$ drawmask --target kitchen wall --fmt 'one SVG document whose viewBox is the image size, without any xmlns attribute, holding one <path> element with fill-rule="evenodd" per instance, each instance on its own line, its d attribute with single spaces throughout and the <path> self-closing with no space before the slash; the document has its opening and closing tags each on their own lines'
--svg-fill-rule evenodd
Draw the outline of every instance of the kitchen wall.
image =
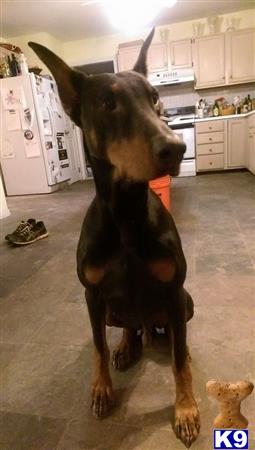
<svg viewBox="0 0 255 450">
<path fill-rule="evenodd" d="M 173 86 L 161 87 L 159 89 L 160 98 L 164 105 L 164 108 L 174 107 L 178 107 L 194 105 L 199 99 L 204 98 L 208 101 L 213 101 L 217 98 L 221 97 L 225 97 L 228 102 L 232 103 L 234 97 L 238 95 L 241 97 L 246 97 L 249 93 L 251 96 L 251 98 L 255 97 L 255 83 L 249 83 L 240 85 L 225 87 L 220 87 L 207 89 L 195 90 L 192 83 L 185 84 Z"/>
<path fill-rule="evenodd" d="M 123 33 L 119 33 L 95 38 L 85 39 L 66 42 L 61 42 L 51 35 L 45 32 L 42 32 L 31 35 L 25 35 L 8 38 L 6 37 L 8 41 L 22 48 L 26 55 L 29 65 L 40 63 L 36 56 L 27 45 L 28 40 L 33 40 L 47 46 L 64 58 L 69 65 L 76 65 L 91 61 L 116 57 L 118 44 L 132 40 L 144 38 L 148 32 L 148 30 L 143 31 L 131 36 Z M 193 23 L 198 20 L 181 22 L 162 27 L 158 27 L 154 39 L 155 42 L 161 40 L 160 33 L 161 29 L 169 29 L 169 40 L 176 40 L 185 38 L 189 38 L 193 36 Z M 247 28 L 255 26 L 255 9 L 239 11 L 234 13 L 222 15 L 222 32 L 227 28 L 227 20 L 232 17 L 237 17 L 241 19 L 240 24 L 240 28 Z M 198 21 L 205 23 L 205 27 L 204 34 L 208 33 L 206 18 L 203 18 Z"/>
<path fill-rule="evenodd" d="M 38 66 L 43 68 L 44 73 L 49 73 L 48 69 L 41 61 L 27 44 L 30 41 L 34 41 L 46 46 L 56 53 L 61 54 L 62 47 L 62 43 L 49 33 L 43 32 L 39 32 L 37 33 L 23 35 L 15 37 L 7 38 L 1 38 L 0 41 L 9 42 L 21 48 L 25 55 L 27 59 L 29 66 Z"/>
<path fill-rule="evenodd" d="M 118 44 L 124 42 L 140 39 L 145 37 L 149 31 L 148 29 L 143 32 L 130 36 L 126 34 L 122 33 L 102 37 L 62 43 L 62 55 L 67 62 L 72 65 L 83 63 L 88 59 L 90 60 L 102 58 L 107 58 L 115 56 L 117 52 Z M 161 41 L 160 29 L 169 29 L 169 40 L 175 40 L 193 37 L 193 23 L 198 21 L 190 20 L 190 21 L 181 22 L 157 28 L 154 39 L 154 42 Z M 222 15 L 222 31 L 225 31 L 227 27 L 227 20 L 233 17 L 237 17 L 241 19 L 240 24 L 240 28 L 249 28 L 255 26 L 255 9 L 248 10 L 245 10 L 234 13 Z M 209 33 L 208 32 L 206 17 L 198 20 L 205 23 L 205 34 Z"/>
</svg>

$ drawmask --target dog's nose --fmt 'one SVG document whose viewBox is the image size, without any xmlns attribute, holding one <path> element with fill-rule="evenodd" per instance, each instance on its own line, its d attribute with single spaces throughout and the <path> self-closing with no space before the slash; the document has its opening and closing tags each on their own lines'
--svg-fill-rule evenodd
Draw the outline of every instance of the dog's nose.
<svg viewBox="0 0 255 450">
<path fill-rule="evenodd" d="M 163 162 L 167 162 L 171 160 L 176 160 L 181 161 L 186 150 L 186 144 L 182 141 L 178 139 L 175 139 L 158 137 L 154 141 L 153 146 L 154 154 Z"/>
</svg>

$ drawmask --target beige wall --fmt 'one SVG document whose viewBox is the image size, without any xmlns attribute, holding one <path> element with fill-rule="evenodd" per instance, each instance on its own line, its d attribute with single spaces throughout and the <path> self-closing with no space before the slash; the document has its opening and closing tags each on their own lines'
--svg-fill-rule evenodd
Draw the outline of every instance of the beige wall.
<svg viewBox="0 0 255 450">
<path fill-rule="evenodd" d="M 100 37 L 66 42 L 61 42 L 46 32 L 42 32 L 31 35 L 24 35 L 10 38 L 9 41 L 22 48 L 27 58 L 29 65 L 42 65 L 32 50 L 27 45 L 27 41 L 32 40 L 47 46 L 62 57 L 65 61 L 71 65 L 81 64 L 87 61 L 97 60 L 115 57 L 119 43 L 144 38 L 149 30 L 146 30 L 134 36 L 130 37 L 122 33 Z M 191 21 L 181 22 L 162 27 L 158 27 L 155 36 L 154 41 L 160 41 L 160 28 L 169 29 L 169 40 L 176 40 L 184 38 L 189 38 L 193 36 L 193 30 L 192 26 L 195 21 Z M 255 9 L 251 9 L 235 12 L 236 13 L 222 15 L 223 20 L 222 25 L 222 31 L 226 30 L 227 19 L 231 17 L 236 17 L 241 18 L 240 28 L 246 28 L 255 27 Z M 206 18 L 198 20 L 205 23 L 205 34 L 208 33 Z"/>
<path fill-rule="evenodd" d="M 33 51 L 27 44 L 30 41 L 34 41 L 44 45 L 49 48 L 53 51 L 59 54 L 61 53 L 62 46 L 61 42 L 56 39 L 55 37 L 48 33 L 44 32 L 35 33 L 26 35 L 8 38 L 4 40 L 18 46 L 24 53 L 27 59 L 29 66 L 38 66 L 43 67 L 44 71 L 48 73 L 48 69 L 42 63 Z"/>
</svg>

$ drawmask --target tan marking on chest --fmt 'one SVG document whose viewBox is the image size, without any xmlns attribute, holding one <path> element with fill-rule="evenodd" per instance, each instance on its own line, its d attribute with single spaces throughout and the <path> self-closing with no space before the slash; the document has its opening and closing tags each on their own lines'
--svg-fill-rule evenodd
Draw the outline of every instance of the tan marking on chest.
<svg viewBox="0 0 255 450">
<path fill-rule="evenodd" d="M 164 282 L 168 282 L 172 281 L 175 275 L 176 271 L 176 266 L 174 261 L 170 258 L 164 258 L 166 259 L 162 259 L 148 263 L 148 269 L 153 276 L 158 280 Z"/>
<path fill-rule="evenodd" d="M 106 272 L 106 267 L 104 267 L 86 266 L 84 269 L 84 275 L 87 281 L 91 284 L 95 285 L 99 283 L 103 278 Z"/>
</svg>

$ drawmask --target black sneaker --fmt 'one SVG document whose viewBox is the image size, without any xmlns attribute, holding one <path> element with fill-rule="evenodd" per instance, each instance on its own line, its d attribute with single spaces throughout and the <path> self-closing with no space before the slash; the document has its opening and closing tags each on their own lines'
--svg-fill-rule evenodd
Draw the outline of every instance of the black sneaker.
<svg viewBox="0 0 255 450">
<path fill-rule="evenodd" d="M 46 238 L 49 234 L 43 222 L 39 221 L 33 225 L 27 222 L 27 226 L 23 228 L 22 229 L 19 233 L 13 234 L 9 237 L 9 241 L 11 244 L 20 245 L 26 245 L 34 242 L 41 239 Z"/>
<path fill-rule="evenodd" d="M 10 241 L 10 237 L 14 235 L 18 234 L 24 229 L 22 228 L 26 228 L 28 224 L 34 226 L 35 226 L 36 222 L 36 220 L 32 218 L 31 218 L 26 221 L 22 220 L 18 225 L 14 232 L 12 233 L 10 233 L 5 236 L 5 240 Z"/>
</svg>

